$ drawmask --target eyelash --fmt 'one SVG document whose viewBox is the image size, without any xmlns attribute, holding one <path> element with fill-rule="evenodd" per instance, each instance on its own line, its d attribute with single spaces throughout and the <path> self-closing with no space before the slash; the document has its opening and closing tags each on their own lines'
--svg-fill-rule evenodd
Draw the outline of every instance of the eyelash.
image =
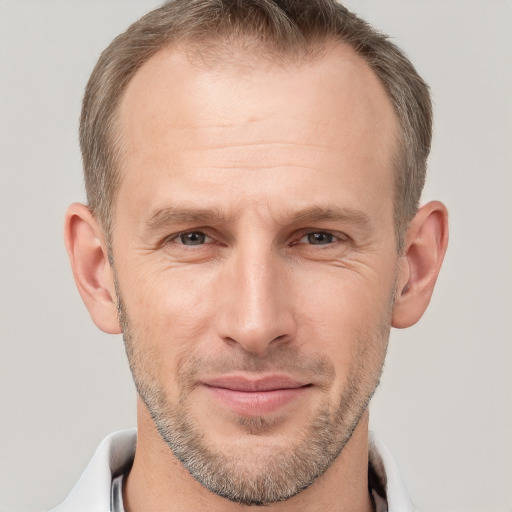
<svg viewBox="0 0 512 512">
<path fill-rule="evenodd" d="M 174 235 L 168 239 L 171 242 L 178 243 L 178 245 L 182 245 L 186 246 L 188 245 L 184 243 L 179 243 L 175 240 L 179 239 L 184 236 L 189 235 L 199 235 L 209 239 L 213 240 L 213 238 L 203 231 L 199 230 L 195 231 L 187 231 L 179 233 L 175 235 Z M 194 243 L 187 246 L 189 246 L 204 245 L 205 242 L 201 243 L 195 244 Z"/>
<path fill-rule="evenodd" d="M 321 235 L 330 237 L 331 241 L 326 243 L 317 243 L 319 244 L 302 242 L 304 245 L 319 246 L 331 246 L 337 242 L 349 242 L 349 237 L 341 233 L 324 230 L 304 230 L 299 234 L 302 235 L 293 242 L 288 245 L 292 246 L 299 245 L 303 239 L 315 235 Z M 199 235 L 209 239 L 215 242 L 215 237 L 210 235 L 206 230 L 193 230 L 189 231 L 185 231 L 172 235 L 165 240 L 165 243 L 173 243 L 187 247 L 193 247 L 205 245 L 212 242 L 205 242 L 194 244 L 181 243 L 178 241 L 182 237 L 188 235 Z"/>
</svg>

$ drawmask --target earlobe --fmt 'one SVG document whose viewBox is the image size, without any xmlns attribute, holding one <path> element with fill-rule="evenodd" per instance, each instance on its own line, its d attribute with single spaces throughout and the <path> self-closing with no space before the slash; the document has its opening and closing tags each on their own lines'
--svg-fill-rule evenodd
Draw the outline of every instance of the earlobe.
<svg viewBox="0 0 512 512">
<path fill-rule="evenodd" d="M 401 259 L 400 279 L 393 309 L 392 322 L 393 327 L 402 328 L 414 325 L 421 317 L 429 304 L 447 247 L 448 239 L 448 215 L 446 207 L 438 201 L 428 203 L 420 208 L 410 224 L 405 237 L 404 253 Z"/>
<path fill-rule="evenodd" d="M 88 207 L 82 204 L 74 203 L 68 208 L 65 219 L 64 235 L 66 247 L 72 268 L 75 281 L 80 294 L 95 324 L 103 331 L 112 334 L 120 333 L 121 329 L 119 325 L 114 284 L 113 272 L 108 259 L 108 253 L 101 228 Z"/>
</svg>

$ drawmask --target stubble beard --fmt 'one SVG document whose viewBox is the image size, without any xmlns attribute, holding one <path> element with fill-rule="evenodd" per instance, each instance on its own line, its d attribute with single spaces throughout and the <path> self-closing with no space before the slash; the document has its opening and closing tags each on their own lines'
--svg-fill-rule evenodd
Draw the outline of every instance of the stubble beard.
<svg viewBox="0 0 512 512">
<path fill-rule="evenodd" d="M 176 404 L 169 403 L 164 390 L 152 375 L 157 361 L 138 347 L 146 345 L 131 331 L 127 313 L 118 291 L 118 309 L 128 359 L 137 391 L 147 408 L 161 437 L 172 451 L 174 455 L 197 481 L 214 494 L 243 505 L 262 506 L 289 499 L 308 487 L 331 466 L 352 436 L 379 383 L 389 336 L 389 315 L 373 333 L 364 333 L 358 343 L 359 359 L 349 376 L 335 411 L 326 394 L 310 423 L 291 445 L 277 449 L 273 447 L 263 452 L 252 450 L 227 454 L 209 447 L 205 433 L 208 426 L 195 424 L 188 402 L 194 378 L 208 362 L 197 358 L 189 360 L 178 372 L 179 398 Z M 310 357 L 306 361 L 290 349 L 285 348 L 283 353 L 273 357 L 272 369 L 283 370 L 300 367 L 304 372 L 323 372 L 327 380 L 332 381 L 335 373 L 332 363 L 324 356 Z M 272 421 L 264 417 L 239 417 L 237 425 L 242 433 L 262 437 L 272 430 Z M 269 363 L 252 354 L 245 353 L 230 365 L 240 370 L 268 369 Z M 217 367 L 228 368 L 230 364 L 222 360 Z"/>
</svg>

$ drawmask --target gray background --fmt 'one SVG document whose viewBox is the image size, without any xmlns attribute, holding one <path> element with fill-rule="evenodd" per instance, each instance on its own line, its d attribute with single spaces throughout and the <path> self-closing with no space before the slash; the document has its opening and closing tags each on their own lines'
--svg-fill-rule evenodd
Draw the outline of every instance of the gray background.
<svg viewBox="0 0 512 512">
<path fill-rule="evenodd" d="M 511 0 L 470 1 L 350 0 L 347 4 L 394 38 L 432 86 L 436 112 L 436 131 L 425 198 L 445 200 L 451 212 L 451 244 L 429 311 L 418 325 L 405 331 L 394 331 L 383 381 L 373 403 L 372 425 L 394 454 L 412 498 L 422 512 L 510 512 L 512 508 L 512 328 L 511 146 L 512 142 Z M 99 441 L 109 432 L 135 425 L 135 397 L 120 338 L 104 335 L 93 326 L 74 286 L 62 241 L 62 220 L 68 202 L 84 198 L 76 132 L 82 91 L 100 51 L 131 22 L 158 3 L 154 0 L 60 1 L 0 0 L 0 509 L 29 512 L 46 508 L 62 500 L 82 471 Z"/>
</svg>

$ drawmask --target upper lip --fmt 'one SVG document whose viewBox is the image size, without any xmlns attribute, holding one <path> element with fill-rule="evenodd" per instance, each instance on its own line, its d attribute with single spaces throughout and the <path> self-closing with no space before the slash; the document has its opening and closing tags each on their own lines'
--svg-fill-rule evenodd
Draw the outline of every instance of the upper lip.
<svg viewBox="0 0 512 512">
<path fill-rule="evenodd" d="M 251 392 L 264 391 L 269 391 L 281 389 L 288 389 L 299 388 L 308 385 L 308 382 L 302 382 L 285 375 L 273 375 L 258 377 L 252 377 L 236 375 L 222 376 L 205 379 L 201 382 L 207 386 L 227 389 L 235 391 Z"/>
</svg>

